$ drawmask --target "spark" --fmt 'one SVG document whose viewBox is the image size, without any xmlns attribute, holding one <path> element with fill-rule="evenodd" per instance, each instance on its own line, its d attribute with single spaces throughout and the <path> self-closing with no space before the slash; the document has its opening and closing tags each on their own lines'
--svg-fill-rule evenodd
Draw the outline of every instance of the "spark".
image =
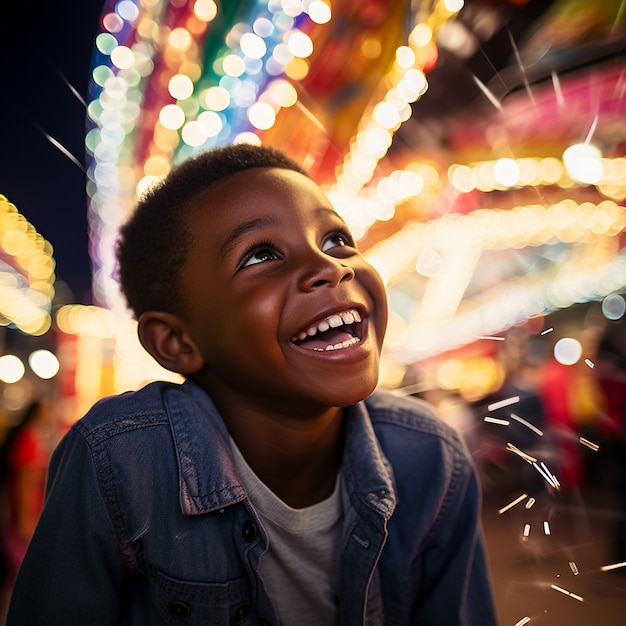
<svg viewBox="0 0 626 626">
<path fill-rule="evenodd" d="M 589 367 L 593 369 L 595 366 L 595 364 L 589 359 L 585 359 L 585 364 L 589 366 Z"/>
<path fill-rule="evenodd" d="M 489 416 L 485 416 L 484 419 L 485 422 L 488 422 L 501 425 L 509 425 L 510 421 L 509 420 L 501 419 Z"/>
<path fill-rule="evenodd" d="M 623 17 L 625 6 L 626 3 L 622 0 L 619 7 L 618 11 L 617 11 L 615 19 L 611 29 L 611 33 L 612 35 L 615 30 L 621 23 Z"/>
<path fill-rule="evenodd" d="M 527 541 L 530 533 L 531 527 L 532 526 L 528 523 L 526 523 L 523 530 L 523 535 L 522 539 L 525 541 Z"/>
<path fill-rule="evenodd" d="M 578 567 L 574 561 L 570 561 L 569 564 L 571 570 L 574 575 L 578 575 L 579 573 Z"/>
<path fill-rule="evenodd" d="M 600 446 L 596 444 L 581 436 L 579 439 L 580 443 L 584 445 L 589 448 L 595 452 L 597 452 L 598 451 Z"/>
<path fill-rule="evenodd" d="M 491 90 L 476 76 L 472 75 L 474 81 L 494 107 L 500 111 L 503 111 L 502 105 L 495 96 Z"/>
<path fill-rule="evenodd" d="M 515 626 L 523 626 L 528 623 L 530 622 L 531 618 L 527 616 L 524 617 L 515 624 Z"/>
<path fill-rule="evenodd" d="M 589 144 L 597 127 L 598 121 L 598 115 L 596 114 L 592 123 L 590 129 L 584 142 L 585 145 Z"/>
<path fill-rule="evenodd" d="M 77 166 L 81 169 L 81 171 L 85 172 L 85 169 L 78 159 L 66 148 L 58 141 L 42 129 L 37 123 L 33 121 L 33 125 L 40 131 L 45 138 L 63 154 L 73 162 Z"/>
<path fill-rule="evenodd" d="M 536 458 L 529 455 L 518 448 L 511 443 L 507 441 L 506 449 L 513 452 L 518 455 L 529 463 L 536 465 Z"/>
<path fill-rule="evenodd" d="M 527 78 L 526 72 L 524 68 L 518 48 L 515 42 L 512 34 L 509 29 L 508 33 L 512 48 L 513 48 L 514 54 L 522 72 L 523 79 L 526 90 L 531 101 L 534 106 L 535 102 L 534 97 Z"/>
<path fill-rule="evenodd" d="M 56 68 L 55 69 L 62 80 L 64 82 L 71 92 L 84 107 L 87 108 L 87 104 L 81 95 L 78 91 L 69 81 L 64 75 L 61 71 Z"/>
<path fill-rule="evenodd" d="M 557 484 L 554 482 L 553 478 L 550 473 L 545 472 L 536 462 L 532 463 L 532 464 L 542 476 L 552 487 L 557 488 Z"/>
<path fill-rule="evenodd" d="M 557 487 L 561 485 L 560 484 L 556 477 L 547 467 L 543 461 L 542 460 L 541 465 L 545 472 L 550 476 Z"/>
<path fill-rule="evenodd" d="M 498 514 L 501 514 L 505 512 L 516 505 L 523 500 L 529 496 L 525 493 L 521 495 L 516 499 L 505 506 L 498 510 Z"/>
<path fill-rule="evenodd" d="M 528 501 L 525 506 L 526 509 L 530 509 L 535 503 L 536 502 L 535 498 L 531 497 Z"/>
<path fill-rule="evenodd" d="M 307 107 L 298 99 L 296 102 L 296 105 L 305 115 L 315 125 L 328 137 L 329 133 L 327 129 L 317 116 L 314 115 L 311 110 Z"/>
<path fill-rule="evenodd" d="M 514 396 L 488 405 L 488 410 L 493 411 L 515 403 L 519 402 L 520 398 L 519 396 Z"/>
<path fill-rule="evenodd" d="M 543 522 L 544 534 L 548 537 L 551 533 L 549 522 L 547 520 Z"/>
<path fill-rule="evenodd" d="M 552 584 L 551 583 L 551 588 L 552 588 L 579 601 L 584 603 L 584 599 L 580 596 L 571 592 L 568 591 L 556 585 Z"/>
<path fill-rule="evenodd" d="M 552 327 L 549 328 L 544 330 L 539 334 L 544 335 L 545 335 L 551 332 L 553 332 L 554 328 Z"/>
<path fill-rule="evenodd" d="M 480 339 L 498 341 L 504 341 L 505 339 L 504 337 L 487 335 L 482 335 L 484 336 L 478 336 L 475 338 Z"/>
<path fill-rule="evenodd" d="M 511 413 L 511 418 L 512 418 L 525 426 L 540 436 L 543 436 L 543 431 L 542 431 L 527 421 L 513 413 Z"/>
<path fill-rule="evenodd" d="M 601 571 L 608 571 L 616 569 L 623 567 L 626 567 L 626 561 L 622 562 L 621 562 L 613 564 L 602 566 L 600 568 Z"/>
<path fill-rule="evenodd" d="M 559 108 L 563 108 L 564 104 L 564 100 L 559 78 L 556 72 L 553 71 L 551 75 L 557 102 Z M 541 334 L 543 334 L 548 331 L 543 331 L 545 332 Z"/>
</svg>

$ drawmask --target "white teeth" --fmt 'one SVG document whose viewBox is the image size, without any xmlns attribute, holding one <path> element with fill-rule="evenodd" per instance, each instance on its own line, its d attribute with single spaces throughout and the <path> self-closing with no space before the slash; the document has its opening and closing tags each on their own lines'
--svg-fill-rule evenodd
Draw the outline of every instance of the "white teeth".
<svg viewBox="0 0 626 626">
<path fill-rule="evenodd" d="M 347 312 L 342 314 L 341 315 L 341 316 L 345 324 L 350 324 L 354 323 L 355 319 L 353 314 L 351 312 Z"/>
<path fill-rule="evenodd" d="M 352 338 L 343 342 L 332 345 L 327 345 L 324 349 L 320 348 L 314 348 L 315 351 L 320 351 L 320 352 L 336 350 L 349 347 L 349 346 L 354 345 L 360 342 L 360 339 L 357 337 L 352 337 Z"/>
<path fill-rule="evenodd" d="M 342 326 L 344 322 L 341 316 L 339 315 L 333 315 L 329 317 L 328 316 L 327 321 L 330 327 L 335 328 Z"/>
<path fill-rule="evenodd" d="M 313 337 L 319 332 L 324 332 L 332 328 L 337 328 L 343 325 L 348 325 L 357 322 L 361 322 L 361 317 L 358 311 L 352 308 L 351 310 L 343 312 L 339 314 L 334 314 L 324 319 L 315 326 L 312 326 L 305 331 L 300 332 L 294 339 L 302 341 L 308 337 Z"/>
<path fill-rule="evenodd" d="M 325 320 L 318 324 L 317 328 L 320 332 L 324 332 L 330 328 L 330 327 L 334 327 L 333 324 L 328 321 Z"/>
</svg>

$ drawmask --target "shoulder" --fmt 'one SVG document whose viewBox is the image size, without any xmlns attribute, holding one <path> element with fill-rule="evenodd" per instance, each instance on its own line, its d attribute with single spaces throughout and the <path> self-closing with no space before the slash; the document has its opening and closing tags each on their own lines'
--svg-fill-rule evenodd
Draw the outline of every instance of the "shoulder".
<svg viewBox="0 0 626 626">
<path fill-rule="evenodd" d="M 426 437 L 440 439 L 453 447 L 462 446 L 462 442 L 458 433 L 453 427 L 443 421 L 433 406 L 421 399 L 409 396 L 400 396 L 386 390 L 378 390 L 364 401 L 375 431 L 379 431 L 391 428 L 402 432 L 404 436 Z"/>
<path fill-rule="evenodd" d="M 129 431 L 148 426 L 155 426 L 161 424 L 167 424 L 169 420 L 163 397 L 165 391 L 171 389 L 175 391 L 180 385 L 167 382 L 153 382 L 138 390 L 125 392 L 120 394 L 106 397 L 97 401 L 85 415 L 73 425 L 72 429 L 87 439 L 94 441 L 102 440 Z"/>
</svg>

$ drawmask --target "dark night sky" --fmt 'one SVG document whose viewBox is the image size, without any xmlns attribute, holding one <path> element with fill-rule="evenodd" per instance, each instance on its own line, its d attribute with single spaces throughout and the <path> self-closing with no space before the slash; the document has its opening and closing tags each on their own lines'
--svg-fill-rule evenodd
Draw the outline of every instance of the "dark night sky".
<svg viewBox="0 0 626 626">
<path fill-rule="evenodd" d="M 92 0 L 66 0 L 57 3 L 34 0 L 34 2 L 10 2 L 11 7 L 0 9 L 0 139 L 2 148 L 0 164 L 0 191 L 54 248 L 57 280 L 66 282 L 72 291 L 68 301 L 87 304 L 91 302 L 91 270 L 88 249 L 86 180 L 85 173 L 46 138 L 45 134 L 50 135 L 84 164 L 85 108 L 65 82 L 70 83 L 86 102 L 92 50 L 103 2 Z"/>
</svg>

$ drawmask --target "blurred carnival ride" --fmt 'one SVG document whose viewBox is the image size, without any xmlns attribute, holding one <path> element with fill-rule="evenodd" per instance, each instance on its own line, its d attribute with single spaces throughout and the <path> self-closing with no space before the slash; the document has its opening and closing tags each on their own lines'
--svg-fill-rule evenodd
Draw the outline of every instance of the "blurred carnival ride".
<svg viewBox="0 0 626 626">
<path fill-rule="evenodd" d="M 504 379 L 496 345 L 509 330 L 523 326 L 539 337 L 551 313 L 621 295 L 626 287 L 624 239 L 626 184 L 626 22 L 620 1 L 539 0 L 412 0 L 247 0 L 219 3 L 212 0 L 106 0 L 93 52 L 86 135 L 89 238 L 93 267 L 93 306 L 69 305 L 54 310 L 54 328 L 63 360 L 59 383 L 65 395 L 78 398 L 78 413 L 101 395 L 135 387 L 162 373 L 140 349 L 115 280 L 113 245 L 118 229 L 143 191 L 182 158 L 232 141 L 255 141 L 281 147 L 307 166 L 354 232 L 363 251 L 387 282 L 391 313 L 380 384 L 409 392 L 416 380 L 445 384 L 472 402 L 498 389 Z"/>
</svg>

